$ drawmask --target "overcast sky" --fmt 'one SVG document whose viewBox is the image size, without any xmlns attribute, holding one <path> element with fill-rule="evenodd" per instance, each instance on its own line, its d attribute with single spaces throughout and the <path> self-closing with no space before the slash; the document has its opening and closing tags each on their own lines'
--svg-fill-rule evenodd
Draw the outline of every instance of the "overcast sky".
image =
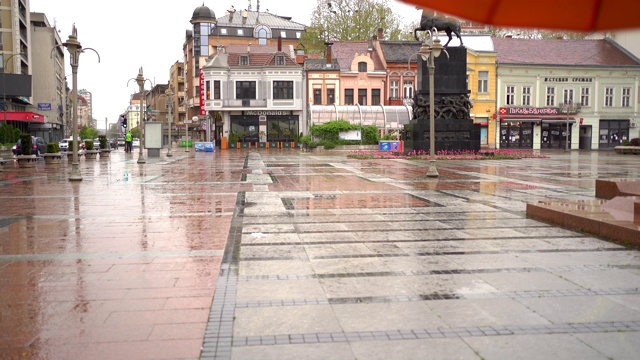
<svg viewBox="0 0 640 360">
<path fill-rule="evenodd" d="M 105 117 L 109 123 L 116 122 L 119 114 L 125 111 L 131 95 L 139 90 L 133 78 L 137 76 L 139 68 L 143 67 L 143 75 L 154 84 L 168 84 L 170 66 L 183 59 L 182 47 L 186 33 L 192 26 L 189 22 L 194 10 L 203 4 L 202 0 L 169 1 L 165 0 L 120 0 L 100 1 L 78 0 L 30 0 L 30 11 L 44 13 L 51 25 L 55 25 L 63 42 L 67 40 L 74 22 L 82 48 L 93 48 L 100 54 L 100 60 L 92 50 L 82 53 L 79 60 L 78 77 L 78 88 L 90 91 L 93 99 L 93 117 L 97 119 L 99 128 L 105 128 Z M 287 1 L 283 0 L 261 0 L 259 10 L 279 15 L 292 17 L 293 21 L 309 26 L 311 13 L 317 4 L 316 0 Z M 233 4 L 237 10 L 247 8 L 249 0 L 208 0 L 204 2 L 220 18 Z M 391 0 L 392 9 L 408 23 L 420 19 L 420 13 L 413 5 Z M 65 49 L 67 74 L 71 74 L 68 53 Z M 251 0 L 252 10 L 256 10 L 256 0 Z M 48 55 L 51 49 L 41 49 Z M 72 86 L 71 75 L 67 83 Z M 151 86 L 146 82 L 145 89 Z"/>
</svg>

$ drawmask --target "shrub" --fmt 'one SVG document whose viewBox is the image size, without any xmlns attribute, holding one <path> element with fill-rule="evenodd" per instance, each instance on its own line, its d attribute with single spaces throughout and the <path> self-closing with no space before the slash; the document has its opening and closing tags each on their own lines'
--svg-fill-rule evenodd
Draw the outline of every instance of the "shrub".
<svg viewBox="0 0 640 360">
<path fill-rule="evenodd" d="M 232 131 L 229 135 L 229 142 L 232 143 L 237 143 L 239 139 L 239 138 L 238 134 Z"/>
<path fill-rule="evenodd" d="M 88 150 L 94 150 L 94 142 L 91 140 L 86 140 L 85 143 L 85 149 Z"/>
<path fill-rule="evenodd" d="M 68 152 L 74 152 L 77 147 L 78 141 L 69 141 L 68 144 Z"/>
<path fill-rule="evenodd" d="M 628 145 L 633 146 L 640 146 L 640 138 L 634 138 L 630 140 L 630 144 Z"/>
<path fill-rule="evenodd" d="M 51 142 L 46 144 L 46 153 L 59 153 L 60 151 L 59 144 L 54 142 Z"/>
<path fill-rule="evenodd" d="M 23 133 L 20 135 L 21 149 L 21 154 L 24 155 L 32 155 L 32 146 L 33 146 L 31 134 L 27 134 Z"/>
<path fill-rule="evenodd" d="M 97 138 L 99 139 L 99 143 L 100 149 L 109 149 L 109 145 L 107 139 L 108 138 L 104 135 L 101 135 Z"/>
<path fill-rule="evenodd" d="M 17 142 L 20 137 L 21 133 L 20 129 L 14 127 L 6 122 L 3 122 L 0 126 L 0 144 L 6 144 L 11 146 Z"/>
</svg>

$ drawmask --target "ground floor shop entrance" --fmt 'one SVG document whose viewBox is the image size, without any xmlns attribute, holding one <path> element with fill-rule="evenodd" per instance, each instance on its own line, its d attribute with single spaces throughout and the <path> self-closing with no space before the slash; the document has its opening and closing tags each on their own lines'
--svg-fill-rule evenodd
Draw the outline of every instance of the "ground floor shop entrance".
<svg viewBox="0 0 640 360">
<path fill-rule="evenodd" d="M 534 122 L 505 122 L 501 124 L 500 131 L 500 148 L 508 148 L 533 149 L 533 130 Z"/>
<path fill-rule="evenodd" d="M 612 149 L 616 146 L 621 145 L 623 141 L 629 141 L 629 131 L 630 121 L 628 120 L 600 120 L 599 125 L 599 149 Z"/>
<path fill-rule="evenodd" d="M 299 126 L 299 116 L 290 114 L 283 111 L 257 111 L 255 112 L 246 112 L 242 115 L 230 115 L 230 131 L 239 136 L 240 142 L 289 142 L 297 140 L 298 135 L 300 131 Z"/>
<path fill-rule="evenodd" d="M 554 123 L 542 122 L 541 137 L 541 149 L 567 149 L 567 144 L 571 144 L 571 130 L 572 126 L 567 126 L 567 122 L 560 122 Z"/>
</svg>

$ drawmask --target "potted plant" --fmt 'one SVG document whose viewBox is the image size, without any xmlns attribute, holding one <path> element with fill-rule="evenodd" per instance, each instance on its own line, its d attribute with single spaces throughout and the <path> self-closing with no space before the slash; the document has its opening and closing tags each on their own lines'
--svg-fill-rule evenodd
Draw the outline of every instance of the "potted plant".
<svg viewBox="0 0 640 360">
<path fill-rule="evenodd" d="M 33 146 L 31 134 L 24 134 L 24 133 L 20 135 L 20 150 L 21 154 L 16 156 L 19 167 L 35 167 L 38 158 L 32 152 L 32 146 Z"/>
<path fill-rule="evenodd" d="M 290 148 L 291 146 L 291 140 L 290 135 L 291 137 L 291 131 L 288 129 L 283 129 L 282 133 L 284 138 L 282 145 L 283 148 Z"/>
<path fill-rule="evenodd" d="M 85 146 L 86 150 L 85 153 L 86 159 L 96 159 L 99 152 L 98 150 L 94 150 L 94 144 L 93 140 L 85 140 Z"/>
<path fill-rule="evenodd" d="M 279 132 L 277 128 L 272 126 L 272 127 L 268 132 L 268 143 L 270 148 L 277 148 L 278 146 L 278 140 Z"/>
<path fill-rule="evenodd" d="M 50 142 L 46 144 L 46 151 L 43 155 L 45 162 L 45 164 L 58 164 L 60 163 L 62 158 L 62 154 L 60 152 L 60 148 L 58 143 L 54 142 Z"/>
<path fill-rule="evenodd" d="M 99 144 L 100 148 L 99 150 L 101 160 L 103 158 L 108 158 L 110 154 L 111 150 L 106 136 L 105 135 L 101 135 L 97 138 L 99 139 Z"/>
<path fill-rule="evenodd" d="M 70 159 L 74 156 L 73 155 L 74 151 L 79 148 L 78 143 L 79 145 L 79 141 L 69 141 L 68 144 L 67 158 Z M 78 151 L 78 155 L 79 157 L 82 156 L 82 152 Z"/>
<path fill-rule="evenodd" d="M 240 131 L 239 133 L 238 131 L 238 135 L 240 142 L 238 146 L 238 147 L 247 148 L 249 147 L 249 145 L 246 141 L 245 143 L 246 134 L 244 131 Z"/>
<path fill-rule="evenodd" d="M 229 141 L 228 146 L 229 144 L 229 148 L 238 148 L 238 143 L 239 139 L 238 134 L 232 131 L 231 131 L 229 135 Z"/>
</svg>

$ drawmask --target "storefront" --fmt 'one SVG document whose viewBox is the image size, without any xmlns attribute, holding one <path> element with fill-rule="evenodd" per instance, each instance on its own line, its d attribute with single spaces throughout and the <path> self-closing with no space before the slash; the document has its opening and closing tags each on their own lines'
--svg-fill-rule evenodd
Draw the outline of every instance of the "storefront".
<svg viewBox="0 0 640 360">
<path fill-rule="evenodd" d="M 630 121 L 626 119 L 615 120 L 617 119 L 607 120 L 604 119 L 599 121 L 599 149 L 612 149 L 616 146 L 621 145 L 623 141 L 630 140 L 629 132 L 630 130 Z"/>
<path fill-rule="evenodd" d="M 575 119 L 570 115 L 561 114 L 559 108 L 532 108 L 516 107 L 504 108 L 499 109 L 499 126 L 498 140 L 501 148 L 536 149 L 564 149 L 571 148 L 572 137 L 572 130 Z"/>
<path fill-rule="evenodd" d="M 268 110 L 262 111 L 243 111 L 241 115 L 230 115 L 230 131 L 238 135 L 241 141 L 250 142 L 257 142 L 294 141 L 300 132 L 299 116 L 292 111 Z"/>
<path fill-rule="evenodd" d="M 509 149 L 509 148 L 524 149 L 533 149 L 533 131 L 534 121 L 520 121 L 513 119 L 509 119 L 501 122 L 500 131 L 500 148 Z"/>
</svg>

